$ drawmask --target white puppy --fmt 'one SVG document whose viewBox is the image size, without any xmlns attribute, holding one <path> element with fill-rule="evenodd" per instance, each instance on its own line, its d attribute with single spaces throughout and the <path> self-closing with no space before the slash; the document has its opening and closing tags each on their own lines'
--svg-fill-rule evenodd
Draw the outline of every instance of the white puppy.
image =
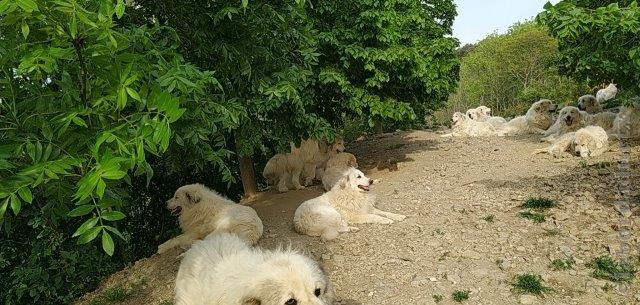
<svg viewBox="0 0 640 305">
<path fill-rule="evenodd" d="M 333 144 L 329 145 L 324 141 L 320 141 L 319 144 L 320 152 L 316 160 L 316 164 L 315 179 L 321 180 L 327 167 L 327 163 L 330 158 L 335 155 L 344 151 L 345 150 L 344 141 L 342 138 L 337 138 Z"/>
<path fill-rule="evenodd" d="M 466 115 L 460 112 L 455 112 L 452 117 L 453 127 L 452 132 L 447 134 L 441 135 L 441 137 L 479 137 L 492 136 L 498 134 L 494 126 L 487 122 L 481 122 L 473 120 Z"/>
<path fill-rule="evenodd" d="M 300 177 L 304 186 L 308 186 L 311 185 L 315 177 L 316 170 L 317 164 L 321 158 L 322 158 L 318 141 L 313 139 L 306 139 L 302 140 L 299 148 L 296 147 L 295 143 L 290 142 L 291 152 L 298 152 L 297 156 L 300 158 L 300 163 L 304 164 L 303 165 L 303 170 Z"/>
<path fill-rule="evenodd" d="M 532 104 L 532 105 L 524 116 L 519 116 L 514 118 L 505 124 L 503 129 L 500 131 L 500 135 L 515 135 L 536 133 L 543 134 L 553 123 L 553 113 L 556 109 L 557 106 L 550 100 L 546 99 L 542 99 Z"/>
<path fill-rule="evenodd" d="M 542 153 L 548 153 L 556 157 L 563 157 L 568 155 L 567 151 L 584 158 L 595 157 L 600 155 L 609 150 L 608 136 L 604 129 L 598 126 L 587 126 L 575 132 L 569 132 L 557 137 L 549 147 L 535 150 L 533 154 Z"/>
<path fill-rule="evenodd" d="M 553 141 L 557 137 L 569 132 L 572 132 L 577 130 L 583 126 L 585 118 L 582 115 L 580 110 L 576 107 L 570 106 L 562 108 L 555 123 L 544 133 L 545 137 L 540 140 L 545 141 Z"/>
<path fill-rule="evenodd" d="M 595 114 L 603 111 L 603 109 L 599 101 L 593 95 L 587 94 L 589 95 L 584 95 L 578 98 L 578 101 L 577 106 L 580 110 L 585 111 L 590 114 Z"/>
<path fill-rule="evenodd" d="M 356 231 L 357 228 L 348 226 L 352 224 L 365 223 L 390 224 L 394 222 L 403 220 L 406 216 L 382 211 L 374 207 L 375 196 L 368 193 L 373 182 L 360 171 L 354 168 L 350 168 L 341 180 L 329 191 L 318 197 L 305 201 L 296 209 L 293 222 L 297 232 L 311 236 L 320 236 L 324 242 L 337 237 L 340 232 Z"/>
<path fill-rule="evenodd" d="M 175 305 L 182 305 L 329 305 L 333 303 L 334 295 L 329 279 L 315 261 L 292 250 L 280 250 L 270 251 L 250 247 L 235 235 L 222 233 L 209 235 L 203 240 L 196 243 L 184 255 L 176 278 L 175 295 Z"/>
<path fill-rule="evenodd" d="M 615 83 L 610 83 L 606 88 L 598 90 L 596 94 L 596 98 L 599 103 L 602 103 L 609 100 L 614 99 L 618 92 L 618 90 Z"/>
<path fill-rule="evenodd" d="M 304 188 L 300 183 L 300 178 L 305 165 L 302 161 L 299 155 L 301 151 L 294 146 L 293 144 L 291 153 L 281 154 L 276 154 L 268 161 L 263 170 L 263 175 L 267 180 L 269 185 L 276 186 L 278 191 L 283 192 L 287 192 L 292 187 L 297 190 L 304 189 Z"/>
<path fill-rule="evenodd" d="M 497 129 L 501 128 L 507 121 L 504 118 L 496 116 L 492 116 L 492 111 L 490 107 L 484 106 L 480 106 L 474 109 L 469 109 L 467 112 L 467 116 L 476 121 L 483 122 L 487 122 L 494 126 Z"/>
<path fill-rule="evenodd" d="M 175 193 L 174 197 L 167 201 L 167 206 L 173 216 L 179 216 L 179 221 L 183 234 L 166 241 L 158 247 L 158 253 L 162 253 L 176 246 L 188 247 L 195 241 L 203 238 L 213 232 L 227 232 L 235 234 L 251 244 L 256 244 L 263 232 L 263 225 L 255 210 L 249 207 L 237 204 L 200 184 L 193 184 L 180 187 Z"/>
</svg>

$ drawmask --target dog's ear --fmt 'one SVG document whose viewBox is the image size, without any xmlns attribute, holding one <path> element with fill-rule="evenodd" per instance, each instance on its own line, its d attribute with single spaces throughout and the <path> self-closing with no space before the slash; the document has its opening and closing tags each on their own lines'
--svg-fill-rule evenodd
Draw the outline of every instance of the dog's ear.
<svg viewBox="0 0 640 305">
<path fill-rule="evenodd" d="M 351 155 L 350 157 L 349 155 L 349 165 L 353 167 L 357 168 L 357 161 L 355 156 Z"/>
<path fill-rule="evenodd" d="M 341 189 L 344 189 L 348 187 L 350 180 L 350 176 L 351 175 L 347 174 L 340 179 L 338 183 Z"/>
<path fill-rule="evenodd" d="M 242 305 L 261 305 L 261 301 L 259 299 L 255 298 L 251 297 L 253 298 L 248 298 L 243 300 Z"/>
<path fill-rule="evenodd" d="M 199 191 L 195 190 L 188 190 L 190 191 L 186 191 L 185 194 L 188 200 L 194 204 L 200 202 L 201 198 Z"/>
</svg>

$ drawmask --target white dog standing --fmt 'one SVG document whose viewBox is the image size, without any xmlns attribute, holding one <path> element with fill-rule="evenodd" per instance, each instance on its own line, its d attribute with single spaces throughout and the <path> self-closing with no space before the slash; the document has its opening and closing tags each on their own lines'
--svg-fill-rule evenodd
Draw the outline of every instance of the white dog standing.
<svg viewBox="0 0 640 305">
<path fill-rule="evenodd" d="M 255 210 L 249 207 L 237 204 L 200 184 L 193 184 L 180 187 L 175 193 L 174 197 L 167 201 L 167 206 L 173 216 L 179 216 L 179 221 L 183 234 L 166 241 L 158 247 L 158 253 L 162 253 L 176 246 L 188 247 L 195 241 L 203 238 L 213 232 L 227 232 L 235 234 L 250 244 L 256 244 L 263 232 L 263 225 Z"/>
<path fill-rule="evenodd" d="M 334 239 L 342 232 L 357 231 L 358 229 L 348 225 L 362 223 L 390 224 L 396 221 L 402 221 L 406 216 L 382 211 L 374 207 L 375 196 L 369 193 L 373 180 L 369 179 L 359 170 L 350 168 L 341 180 L 329 191 L 318 197 L 305 201 L 296 209 L 293 222 L 297 232 L 311 236 L 320 236 L 324 242 Z"/>
<path fill-rule="evenodd" d="M 292 250 L 281 250 L 269 251 L 251 247 L 235 235 L 223 233 L 215 233 L 196 243 L 184 255 L 176 278 L 175 297 L 175 305 L 329 305 L 333 303 L 334 296 L 330 281 L 315 261 Z"/>
</svg>

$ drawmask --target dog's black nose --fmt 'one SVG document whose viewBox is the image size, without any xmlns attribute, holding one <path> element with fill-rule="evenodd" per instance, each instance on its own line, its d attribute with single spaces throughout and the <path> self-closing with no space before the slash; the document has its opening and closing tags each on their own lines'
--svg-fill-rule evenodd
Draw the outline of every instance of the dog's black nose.
<svg viewBox="0 0 640 305">
<path fill-rule="evenodd" d="M 371 178 L 369 181 L 369 184 L 373 184 L 374 182 L 373 178 L 372 180 Z"/>
<path fill-rule="evenodd" d="M 575 154 L 576 152 L 576 156 L 581 156 L 581 155 L 580 151 L 576 151 Z"/>
</svg>

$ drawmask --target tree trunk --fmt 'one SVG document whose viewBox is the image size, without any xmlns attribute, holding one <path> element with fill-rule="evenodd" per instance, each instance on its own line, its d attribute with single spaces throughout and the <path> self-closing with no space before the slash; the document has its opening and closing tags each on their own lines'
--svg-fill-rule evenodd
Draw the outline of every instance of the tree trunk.
<svg viewBox="0 0 640 305">
<path fill-rule="evenodd" d="M 243 199 L 246 200 L 256 196 L 259 192 L 255 177 L 252 156 L 242 156 L 238 155 L 238 161 L 241 179 L 242 181 L 244 193 Z"/>
<path fill-rule="evenodd" d="M 381 119 L 376 119 L 374 123 L 374 132 L 377 134 L 382 134 L 384 131 L 383 124 Z"/>
</svg>

